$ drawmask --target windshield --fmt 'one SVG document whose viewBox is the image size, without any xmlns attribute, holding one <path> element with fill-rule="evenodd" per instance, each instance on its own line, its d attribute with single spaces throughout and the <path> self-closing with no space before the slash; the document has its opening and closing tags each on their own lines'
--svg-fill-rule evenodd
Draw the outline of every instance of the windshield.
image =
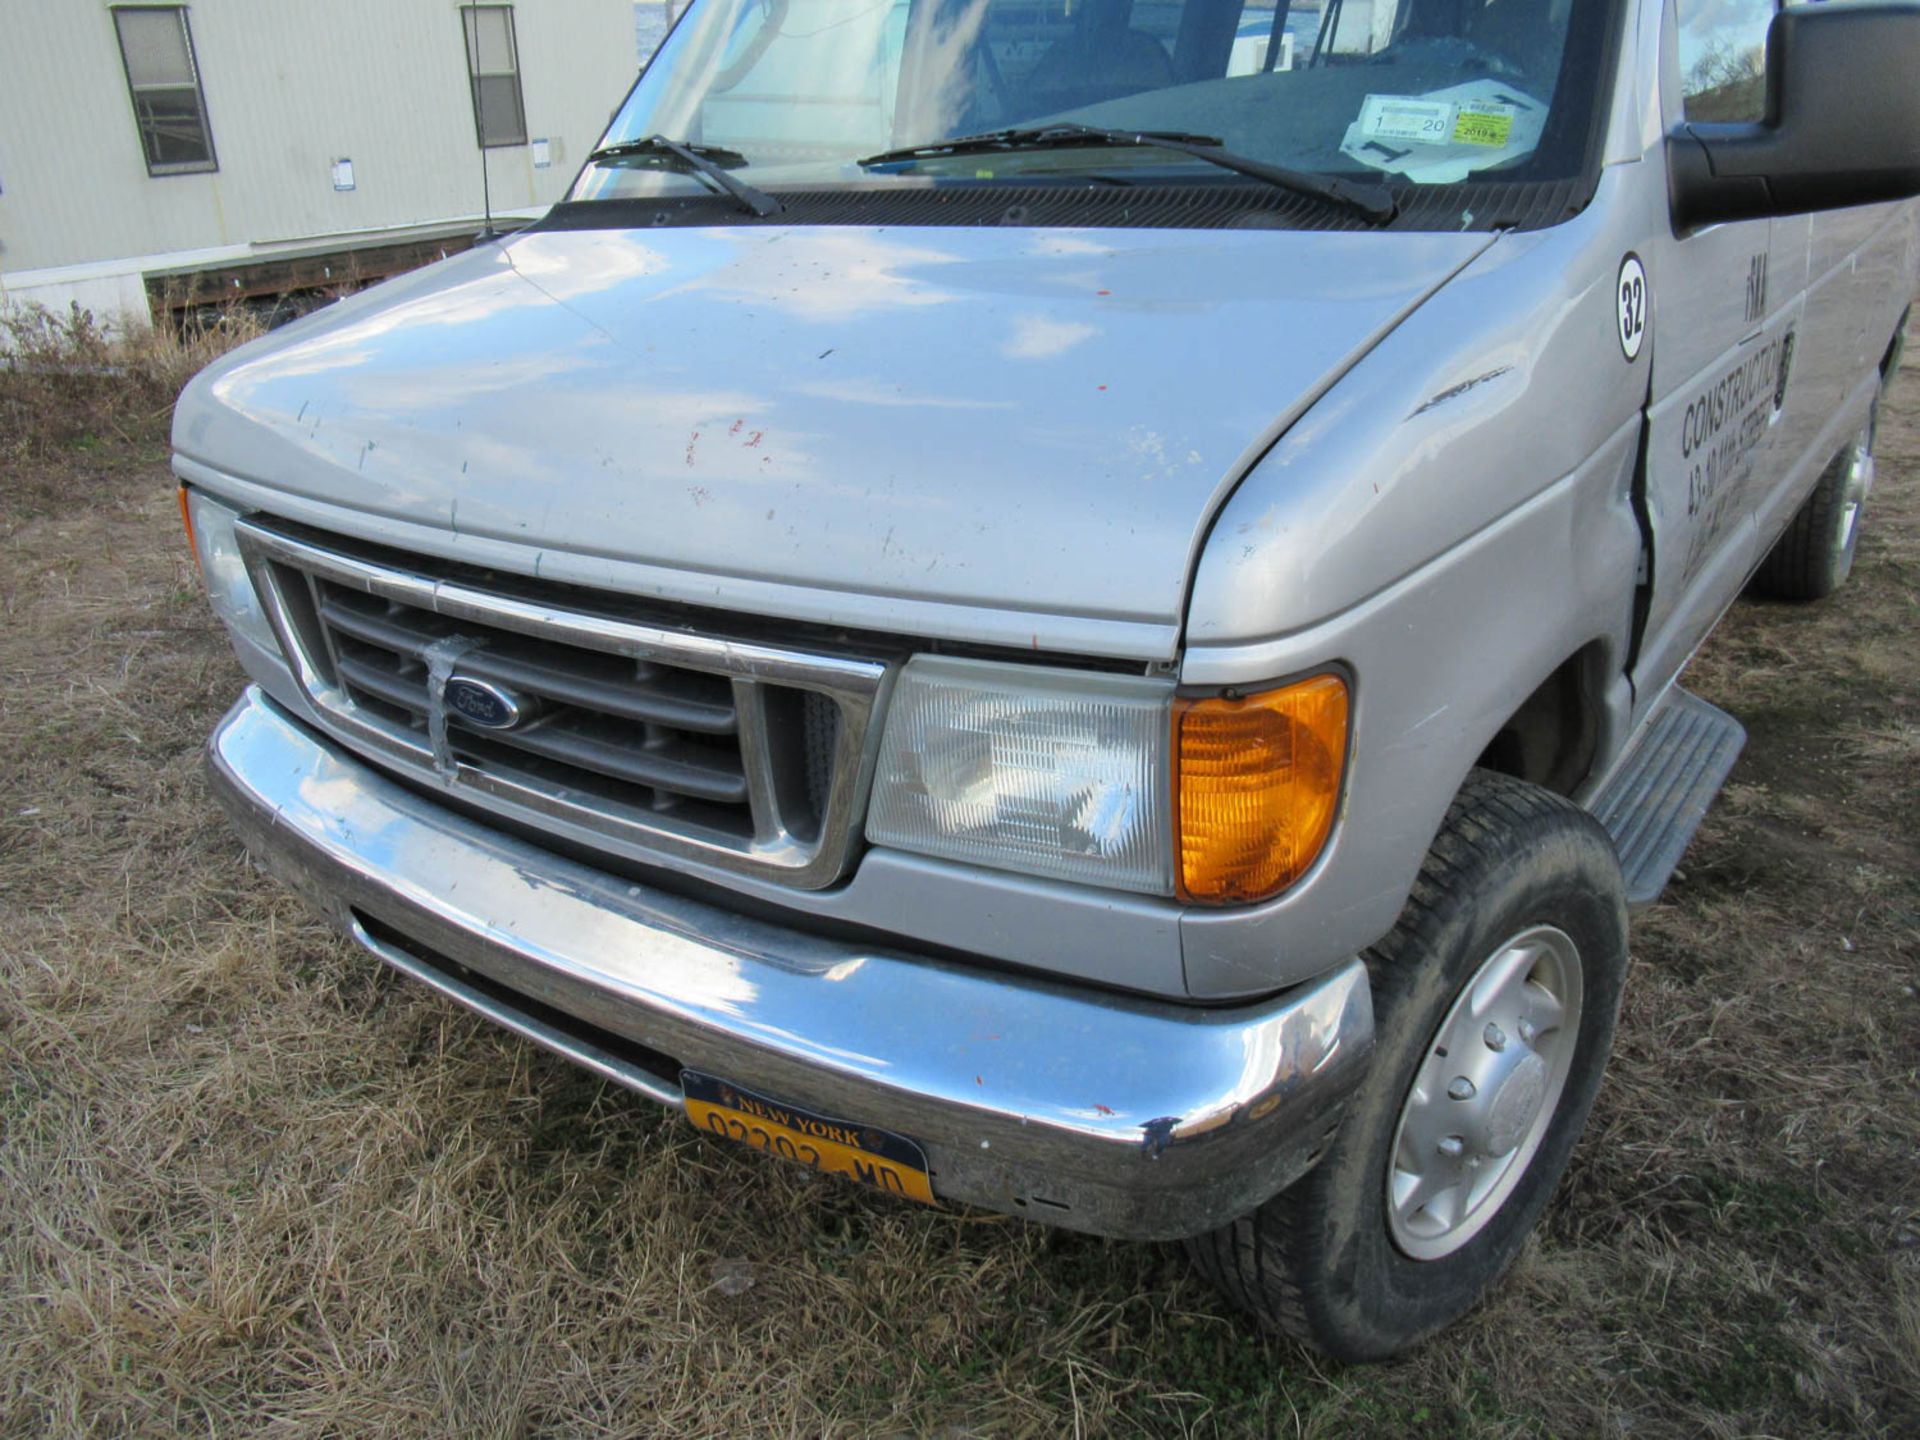
<svg viewBox="0 0 1920 1440">
<path fill-rule="evenodd" d="M 1274 167 L 1415 187 L 1567 178 L 1581 173 L 1591 131 L 1607 0 L 1323 0 L 1264 8 L 1238 0 L 696 0 L 637 83 L 606 136 L 608 146 L 658 135 L 714 149 L 731 171 L 759 188 L 869 186 L 891 180 L 1031 183 L 1042 176 L 1132 184 L 1173 178 L 1246 185 L 1246 180 L 1174 151 L 1029 143 L 997 152 L 907 156 L 883 154 L 994 130 L 1064 121 L 1131 131 L 1180 132 Z M 704 184 L 686 168 L 615 155 L 585 167 L 570 200 L 684 195 Z"/>
</svg>

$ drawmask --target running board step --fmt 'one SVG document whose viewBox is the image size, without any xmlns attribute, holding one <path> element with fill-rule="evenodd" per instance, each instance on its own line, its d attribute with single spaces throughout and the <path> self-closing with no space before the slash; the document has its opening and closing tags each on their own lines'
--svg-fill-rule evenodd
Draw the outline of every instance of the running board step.
<svg viewBox="0 0 1920 1440">
<path fill-rule="evenodd" d="M 1671 689 L 1630 750 L 1587 806 L 1611 834 L 1620 858 L 1629 904 L 1637 909 L 1652 904 L 1660 895 L 1744 746 L 1747 734 L 1737 719 L 1676 686 Z"/>
</svg>

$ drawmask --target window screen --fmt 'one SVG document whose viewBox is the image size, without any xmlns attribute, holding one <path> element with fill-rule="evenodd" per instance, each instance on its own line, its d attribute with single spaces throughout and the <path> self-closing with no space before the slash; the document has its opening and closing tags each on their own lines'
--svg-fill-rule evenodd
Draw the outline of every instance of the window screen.
<svg viewBox="0 0 1920 1440">
<path fill-rule="evenodd" d="M 193 51 L 187 13 L 184 7 L 127 7 L 113 10 L 134 112 L 150 175 L 214 171 L 218 169 Z"/>
<path fill-rule="evenodd" d="M 517 59 L 512 7 L 507 5 L 462 6 L 468 64 L 479 145 L 485 149 L 526 143 L 526 128 Z"/>
</svg>

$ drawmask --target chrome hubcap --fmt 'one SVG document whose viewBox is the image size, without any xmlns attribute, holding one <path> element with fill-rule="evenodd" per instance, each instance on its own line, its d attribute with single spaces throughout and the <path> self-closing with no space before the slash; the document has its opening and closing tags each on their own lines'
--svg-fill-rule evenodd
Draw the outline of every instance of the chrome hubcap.
<svg viewBox="0 0 1920 1440">
<path fill-rule="evenodd" d="M 1495 951 L 1468 982 L 1432 1038 L 1401 1110 L 1387 1181 L 1387 1210 L 1391 1239 L 1413 1259 L 1438 1259 L 1462 1247 L 1490 1221 L 1518 1183 L 1548 1130 L 1571 1067 L 1583 1002 L 1580 954 L 1570 937 L 1552 926 L 1537 926 L 1514 936 Z"/>
<path fill-rule="evenodd" d="M 1849 458 L 1846 481 L 1842 494 L 1842 509 L 1839 532 L 1839 544 L 1843 554 L 1853 547 L 1860 512 L 1873 486 L 1875 474 L 1875 465 L 1872 449 L 1872 427 L 1870 423 L 1853 445 Z"/>
</svg>

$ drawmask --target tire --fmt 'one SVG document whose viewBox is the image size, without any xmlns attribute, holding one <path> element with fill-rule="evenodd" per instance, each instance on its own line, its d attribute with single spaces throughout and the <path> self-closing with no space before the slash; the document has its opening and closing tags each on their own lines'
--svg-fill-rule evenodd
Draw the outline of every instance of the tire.
<svg viewBox="0 0 1920 1440">
<path fill-rule="evenodd" d="M 1608 834 L 1589 814 L 1547 790 L 1492 772 L 1476 771 L 1457 796 L 1393 931 L 1365 955 L 1375 992 L 1375 1059 L 1323 1160 L 1307 1176 L 1254 1212 L 1186 1243 L 1201 1272 L 1254 1318 L 1340 1361 L 1373 1361 L 1396 1354 L 1470 1312 L 1509 1269 L 1556 1187 L 1587 1119 L 1612 1042 L 1627 959 L 1627 913 L 1618 861 Z M 1414 1153 L 1441 1156 L 1470 1179 L 1455 1201 L 1489 1185 L 1449 1230 L 1442 1225 L 1447 1191 L 1422 1210 L 1402 1209 L 1418 1194 L 1403 1163 Z M 1473 1015 L 1460 1008 L 1470 981 L 1497 972 L 1531 977 L 1516 993 L 1539 1024 L 1522 1023 L 1497 1006 Z M 1435 1092 L 1433 1077 L 1473 1069 L 1483 1084 L 1465 1100 Z M 1430 1150 L 1414 1143 L 1417 1132 L 1457 1128 L 1475 1137 L 1456 1160 L 1448 1133 Z M 1558 1027 L 1533 990 L 1566 989 Z M 1518 1125 L 1526 1127 L 1502 1167 L 1498 1151 Z"/>
<path fill-rule="evenodd" d="M 1824 599 L 1842 586 L 1853 568 L 1861 518 L 1874 480 L 1874 445 L 1878 407 L 1877 400 L 1859 434 L 1831 460 L 1816 486 L 1755 572 L 1749 587 L 1754 594 L 1767 598 L 1800 602 Z"/>
</svg>

